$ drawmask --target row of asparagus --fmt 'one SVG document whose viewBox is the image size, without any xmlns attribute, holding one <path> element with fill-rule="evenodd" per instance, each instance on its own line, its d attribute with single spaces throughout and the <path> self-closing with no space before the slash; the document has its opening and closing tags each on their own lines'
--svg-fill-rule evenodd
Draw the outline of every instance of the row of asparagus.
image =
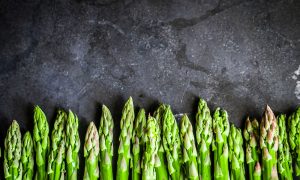
<svg viewBox="0 0 300 180">
<path fill-rule="evenodd" d="M 144 109 L 140 109 L 135 117 L 133 101 L 130 97 L 124 106 L 120 123 L 120 130 L 116 176 L 114 176 L 112 163 L 113 151 L 113 137 L 114 121 L 108 108 L 103 104 L 99 128 L 92 122 L 88 125 L 84 145 L 84 155 L 85 159 L 84 180 L 108 179 L 127 180 L 130 176 L 133 180 L 144 179 L 158 179 L 162 180 L 171 179 L 228 179 L 239 180 L 246 179 L 246 169 L 249 180 L 268 179 L 293 179 L 293 175 L 300 176 L 300 107 L 287 118 L 283 113 L 276 118 L 270 107 L 267 106 L 260 123 L 255 119 L 247 118 L 243 131 L 229 123 L 227 111 L 218 107 L 212 115 L 205 101 L 200 99 L 196 116 L 195 131 L 195 137 L 193 127 L 187 115 L 183 115 L 178 125 L 169 105 L 161 104 L 155 112 L 147 117 Z M 59 110 L 53 128 L 50 142 L 48 121 L 42 110 L 37 105 L 34 110 L 34 127 L 32 137 L 30 132 L 26 132 L 21 141 L 21 133 L 17 121 L 13 121 L 7 132 L 5 140 L 4 159 L 4 172 L 5 178 L 10 180 L 19 179 L 55 180 L 64 179 L 70 180 L 77 179 L 77 171 L 79 167 L 79 157 L 80 141 L 78 131 L 78 117 L 71 111 Z M 294 167 L 291 159 L 295 160 Z"/>
</svg>

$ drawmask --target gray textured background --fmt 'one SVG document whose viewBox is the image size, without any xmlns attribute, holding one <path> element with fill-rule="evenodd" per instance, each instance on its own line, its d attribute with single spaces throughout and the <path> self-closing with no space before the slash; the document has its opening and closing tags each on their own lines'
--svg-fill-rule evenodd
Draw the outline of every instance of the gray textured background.
<svg viewBox="0 0 300 180">
<path fill-rule="evenodd" d="M 52 126 L 56 108 L 70 108 L 80 116 L 80 134 L 84 134 L 89 121 L 94 120 L 98 126 L 101 103 L 106 104 L 112 111 L 116 124 L 117 132 L 123 103 L 129 96 L 133 96 L 136 107 L 143 107 L 152 112 L 160 101 L 171 105 L 175 113 L 195 113 L 198 96 L 206 99 L 213 110 L 218 106 L 225 108 L 229 113 L 230 121 L 241 127 L 246 115 L 260 117 L 265 105 L 269 104 L 276 112 L 291 112 L 300 102 L 294 92 L 298 76 L 294 73 L 300 65 L 300 2 L 284 0 L 265 1 L 215 0 L 108 0 L 88 1 L 64 0 L 21 0 L 0 0 L 0 98 L 1 144 L 12 119 L 17 119 L 23 132 L 32 129 L 32 110 L 34 104 L 39 104 L 46 113 Z"/>
</svg>

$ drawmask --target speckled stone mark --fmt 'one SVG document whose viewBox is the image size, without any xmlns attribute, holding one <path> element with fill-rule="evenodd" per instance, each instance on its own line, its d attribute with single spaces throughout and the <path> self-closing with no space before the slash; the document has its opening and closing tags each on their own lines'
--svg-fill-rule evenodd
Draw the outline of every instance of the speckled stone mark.
<svg viewBox="0 0 300 180">
<path fill-rule="evenodd" d="M 295 72 L 294 70 L 294 73 L 292 77 L 292 79 L 296 80 L 296 84 L 294 93 L 298 100 L 299 99 L 300 101 L 300 80 L 297 80 L 298 79 L 298 78 L 300 74 L 300 64 L 298 68 Z"/>
</svg>

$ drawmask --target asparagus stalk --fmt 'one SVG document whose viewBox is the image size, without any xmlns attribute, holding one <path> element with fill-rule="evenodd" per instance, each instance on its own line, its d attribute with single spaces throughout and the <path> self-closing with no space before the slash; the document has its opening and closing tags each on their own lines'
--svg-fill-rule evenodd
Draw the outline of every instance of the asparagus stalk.
<svg viewBox="0 0 300 180">
<path fill-rule="evenodd" d="M 17 122 L 14 119 L 11 125 L 7 131 L 6 137 L 4 143 L 5 148 L 4 151 L 4 162 L 3 167 L 4 165 L 4 171 L 5 179 L 10 180 L 22 180 L 22 173 L 21 152 L 21 148 L 22 144 L 21 139 L 21 134 L 19 126 Z"/>
<path fill-rule="evenodd" d="M 143 155 L 142 168 L 142 179 L 145 180 L 155 180 L 156 178 L 155 164 L 156 162 L 157 154 L 159 146 L 158 137 L 160 136 L 159 133 L 159 127 L 157 122 L 156 119 L 150 116 L 148 118 L 146 130 L 145 139 L 145 150 Z"/>
<path fill-rule="evenodd" d="M 279 139 L 278 138 L 278 129 L 276 119 L 274 114 L 269 106 L 267 106 L 260 125 L 260 146 L 262 150 L 262 175 L 263 179 L 271 179 L 273 180 L 278 179 L 277 166 L 277 155 Z"/>
<path fill-rule="evenodd" d="M 66 140 L 65 127 L 67 116 L 66 112 L 62 110 L 58 110 L 58 115 L 57 113 L 56 119 L 54 123 L 54 127 L 52 131 L 51 140 L 52 140 L 51 144 L 51 148 L 48 161 L 48 172 L 49 180 L 57 180 L 64 179 L 65 165 L 65 156 L 66 146 L 65 148 Z"/>
<path fill-rule="evenodd" d="M 21 159 L 23 170 L 23 174 L 22 179 L 25 180 L 31 180 L 33 179 L 34 161 L 34 160 L 33 141 L 31 135 L 29 131 L 27 131 L 24 136 L 22 142 L 22 152 Z"/>
<path fill-rule="evenodd" d="M 181 179 L 183 175 L 181 172 L 182 157 L 181 148 L 181 143 L 180 139 L 179 130 L 174 116 L 171 110 L 170 106 L 166 106 L 165 113 L 163 119 L 163 143 L 166 154 L 168 165 L 168 171 L 170 175 L 173 180 Z"/>
<path fill-rule="evenodd" d="M 159 147 L 156 160 L 156 168 L 155 166 L 156 172 L 156 179 L 159 180 L 167 180 L 169 177 L 167 169 L 165 155 L 165 151 L 163 145 L 163 143 L 161 137 L 163 136 L 162 131 L 162 121 L 165 110 L 165 105 L 161 104 L 158 108 L 154 113 L 154 116 L 157 121 L 159 127 L 158 132 L 159 130 L 158 143 L 159 143 Z"/>
<path fill-rule="evenodd" d="M 215 134 L 215 139 L 213 140 L 213 144 L 212 148 L 214 155 L 214 179 L 229 179 L 228 155 L 228 144 L 227 140 L 229 133 L 230 129 L 229 125 L 228 116 L 226 111 L 219 108 L 217 108 L 214 114 L 213 128 L 214 136 Z"/>
<path fill-rule="evenodd" d="M 279 139 L 278 158 L 278 168 L 280 179 L 287 180 L 292 180 L 293 178 L 292 159 L 291 152 L 290 154 L 290 149 L 287 136 L 286 127 L 286 115 L 282 114 L 277 117 L 278 121 L 279 131 Z"/>
<path fill-rule="evenodd" d="M 183 161 L 185 168 L 186 175 L 188 179 L 196 180 L 199 179 L 198 170 L 197 156 L 197 152 L 196 148 L 194 135 L 193 133 L 193 129 L 189 119 L 187 115 L 186 114 L 182 117 L 181 122 L 181 129 L 180 133 L 181 137 L 181 141 L 183 144 Z"/>
<path fill-rule="evenodd" d="M 260 180 L 261 178 L 261 166 L 259 160 L 260 155 L 259 140 L 259 124 L 258 122 L 255 118 L 251 121 L 249 117 L 248 117 L 245 124 L 245 128 L 243 132 L 245 143 L 246 151 L 245 149 L 246 157 L 246 161 L 248 168 L 249 179 L 252 180 Z"/>
<path fill-rule="evenodd" d="M 200 178 L 208 180 L 212 179 L 211 174 L 211 155 L 210 153 L 212 140 L 213 140 L 212 119 L 209 108 L 208 107 L 206 102 L 202 99 L 201 98 L 198 104 L 198 108 L 196 116 L 196 135 L 198 154 L 198 170 Z"/>
<path fill-rule="evenodd" d="M 77 171 L 79 168 L 79 157 L 78 155 L 80 147 L 80 140 L 78 130 L 78 117 L 70 110 L 69 110 L 67 119 L 66 124 L 66 161 L 67 169 L 66 167 L 67 173 L 67 180 L 77 180 Z"/>
<path fill-rule="evenodd" d="M 243 140 L 242 134 L 240 129 L 235 127 L 233 124 L 232 124 L 230 128 L 230 133 L 228 138 L 229 150 L 230 171 L 231 172 L 230 177 L 231 180 L 244 180 L 245 178 L 244 159 Z"/>
<path fill-rule="evenodd" d="M 295 160 L 294 165 L 295 176 L 300 176 L 300 130 L 299 132 L 300 126 L 300 107 L 298 107 L 295 112 L 290 115 L 288 119 L 289 138 L 289 142 L 291 150 L 292 150 L 292 155 Z"/>
<path fill-rule="evenodd" d="M 122 113 L 121 122 L 120 120 L 121 131 L 119 139 L 120 142 L 118 152 L 117 171 L 117 175 L 116 179 L 119 180 L 127 180 L 129 176 L 129 162 L 131 158 L 130 148 L 131 144 L 130 142 L 132 137 L 133 126 L 134 116 L 134 110 L 133 101 L 131 97 L 130 97 L 125 104 Z"/>
<path fill-rule="evenodd" d="M 94 123 L 92 122 L 91 122 L 88 127 L 85 138 L 84 150 L 85 164 L 84 176 L 83 179 L 86 180 L 97 180 L 99 177 L 99 169 L 98 165 L 99 151 L 99 137 L 97 129 Z"/>
<path fill-rule="evenodd" d="M 132 179 L 135 180 L 139 180 L 141 176 L 141 161 L 143 152 L 144 142 L 145 141 L 143 137 L 145 132 L 146 124 L 146 118 L 144 109 L 141 109 L 138 114 L 135 121 L 133 132 L 132 142 L 133 146 L 132 153 L 133 151 L 133 160 Z"/>
<path fill-rule="evenodd" d="M 104 105 L 102 107 L 102 113 L 100 121 L 99 132 L 100 144 L 99 142 L 100 150 L 100 159 L 99 157 L 100 165 L 100 178 L 104 180 L 104 179 L 109 180 L 113 180 L 112 164 L 113 148 L 113 130 L 114 124 L 112 116 L 108 108 Z"/>
<path fill-rule="evenodd" d="M 47 119 L 44 113 L 40 108 L 39 106 L 35 106 L 34 111 L 34 121 L 33 138 L 35 153 L 36 164 L 37 166 L 36 170 L 35 179 L 41 180 L 45 180 L 47 178 L 46 167 L 47 158 L 50 146 L 49 132 L 49 128 L 48 124 Z"/>
</svg>

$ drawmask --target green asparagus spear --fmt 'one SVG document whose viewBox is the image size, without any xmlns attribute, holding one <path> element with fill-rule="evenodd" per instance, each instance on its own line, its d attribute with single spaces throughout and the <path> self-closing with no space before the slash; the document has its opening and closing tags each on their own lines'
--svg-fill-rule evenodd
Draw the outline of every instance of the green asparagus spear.
<svg viewBox="0 0 300 180">
<path fill-rule="evenodd" d="M 133 146 L 132 153 L 133 151 L 133 160 L 132 179 L 135 180 L 139 180 L 141 176 L 141 163 L 142 157 L 141 159 L 144 149 L 144 141 L 145 141 L 143 137 L 145 132 L 146 124 L 146 118 L 144 109 L 141 109 L 138 114 L 135 121 L 133 132 L 132 142 Z"/>
<path fill-rule="evenodd" d="M 58 110 L 58 115 L 57 113 L 56 119 L 54 123 L 54 127 L 52 131 L 51 140 L 52 140 L 51 145 L 51 149 L 49 154 L 48 165 L 48 172 L 49 180 L 57 180 L 64 179 L 65 175 L 65 157 L 66 145 L 65 147 L 66 141 L 65 126 L 67 118 L 67 116 L 66 112 L 62 110 Z"/>
<path fill-rule="evenodd" d="M 276 119 L 274 114 L 269 106 L 267 106 L 260 125 L 260 146 L 262 150 L 262 175 L 263 179 L 271 179 L 273 180 L 278 179 L 277 166 L 277 155 L 279 139 L 278 138 L 278 129 Z"/>
<path fill-rule="evenodd" d="M 165 152 L 163 145 L 162 139 L 161 137 L 163 136 L 162 131 L 162 121 L 165 110 L 165 105 L 161 104 L 158 108 L 154 113 L 154 116 L 157 121 L 159 128 L 158 130 L 160 135 L 158 137 L 159 148 L 158 150 L 157 157 L 156 161 L 157 161 L 155 169 L 156 169 L 156 179 L 159 180 L 168 180 L 169 177 L 167 169 L 165 155 L 166 155 Z"/>
<path fill-rule="evenodd" d="M 158 138 L 159 136 L 159 127 L 157 122 L 156 119 L 150 116 L 149 115 L 147 122 L 147 124 L 145 136 L 145 150 L 143 154 L 142 167 L 142 179 L 145 180 L 155 180 L 156 178 L 155 164 L 156 162 L 157 154 L 159 146 Z"/>
<path fill-rule="evenodd" d="M 230 173 L 230 179 L 233 180 L 245 180 L 244 158 L 243 141 L 243 139 L 241 131 L 239 128 L 237 128 L 232 124 L 230 128 L 230 133 L 228 138 L 229 150 Z"/>
<path fill-rule="evenodd" d="M 14 119 L 11 125 L 7 131 L 6 137 L 4 143 L 5 148 L 4 151 L 4 162 L 3 167 L 4 165 L 4 171 L 5 179 L 10 180 L 22 180 L 22 173 L 21 152 L 21 148 L 22 144 L 21 139 L 21 134 L 19 126 L 17 122 Z"/>
<path fill-rule="evenodd" d="M 293 178 L 292 159 L 291 152 L 290 154 L 290 149 L 287 136 L 286 125 L 286 115 L 282 114 L 277 117 L 279 129 L 279 139 L 278 158 L 278 168 L 280 179 L 285 180 L 292 180 Z"/>
<path fill-rule="evenodd" d="M 163 119 L 163 143 L 166 154 L 168 165 L 168 171 L 170 175 L 173 180 L 182 179 L 183 175 L 181 171 L 182 157 L 181 148 L 181 144 L 178 126 L 176 122 L 175 118 L 171 110 L 170 106 L 166 106 L 165 113 Z"/>
<path fill-rule="evenodd" d="M 47 178 L 47 173 L 46 166 L 47 158 L 49 151 L 50 147 L 49 128 L 48 124 L 47 119 L 44 113 L 40 108 L 39 106 L 35 106 L 34 113 L 34 121 L 33 138 L 35 153 L 37 169 L 36 170 L 35 179 L 40 180 L 46 180 Z"/>
<path fill-rule="evenodd" d="M 183 144 L 183 161 L 185 169 L 185 174 L 188 179 L 196 180 L 199 179 L 198 170 L 197 155 L 197 151 L 195 143 L 195 137 L 194 139 L 193 129 L 189 119 L 187 115 L 186 114 L 182 117 L 181 122 L 181 128 L 180 133 L 181 137 L 181 141 Z"/>
<path fill-rule="evenodd" d="M 212 149 L 214 154 L 214 179 L 229 179 L 228 155 L 228 143 L 227 141 L 230 129 L 227 112 L 224 110 L 219 109 L 221 108 L 217 108 L 214 114 L 213 119 L 214 117 L 213 124 L 213 130 L 215 137 L 213 141 Z"/>
<path fill-rule="evenodd" d="M 32 180 L 33 178 L 34 162 L 34 158 L 33 141 L 31 135 L 29 131 L 27 131 L 23 137 L 22 144 L 22 152 L 21 159 L 23 170 L 23 180 Z"/>
<path fill-rule="evenodd" d="M 88 127 L 85 138 L 84 150 L 85 164 L 84 176 L 83 179 L 86 180 L 97 180 L 99 177 L 99 168 L 98 164 L 99 152 L 99 137 L 97 129 L 94 123 L 92 122 L 91 122 Z"/>
<path fill-rule="evenodd" d="M 208 180 L 212 179 L 211 174 L 211 144 L 213 139 L 212 120 L 211 114 L 206 102 L 202 99 L 200 99 L 196 116 L 196 135 L 198 154 L 198 169 L 199 175 L 202 180 Z"/>
<path fill-rule="evenodd" d="M 261 166 L 259 160 L 260 155 L 259 140 L 259 124 L 258 122 L 255 118 L 251 121 L 249 117 L 248 117 L 245 124 L 245 128 L 243 132 L 243 134 L 245 139 L 245 143 L 246 151 L 245 149 L 246 157 L 246 162 L 248 166 L 248 168 L 249 180 L 260 180 L 261 178 Z"/>
<path fill-rule="evenodd" d="M 290 115 L 288 119 L 289 138 L 289 142 L 291 150 L 292 150 L 292 155 L 295 160 L 294 165 L 295 176 L 300 176 L 300 130 L 299 132 L 300 126 L 300 107 L 298 107 L 295 112 Z"/>
<path fill-rule="evenodd" d="M 130 165 L 129 163 L 131 158 L 131 154 L 130 150 L 132 134 L 133 129 L 134 115 L 134 110 L 133 101 L 131 96 L 125 104 L 122 113 L 122 117 L 120 122 L 121 130 L 120 136 L 119 139 L 120 142 L 118 152 L 117 171 L 117 175 L 116 179 L 119 180 L 127 180 L 129 176 L 129 171 Z"/>
<path fill-rule="evenodd" d="M 102 107 L 102 113 L 100 121 L 99 132 L 100 144 L 99 142 L 100 152 L 100 159 L 99 157 L 100 165 L 100 179 L 104 180 L 113 180 L 112 162 L 113 150 L 113 130 L 114 124 L 112 116 L 108 108 L 104 105 Z"/>
<path fill-rule="evenodd" d="M 67 119 L 66 124 L 66 163 L 67 169 L 66 167 L 67 173 L 67 180 L 77 180 L 77 171 L 79 168 L 79 157 L 78 155 L 80 147 L 80 140 L 78 130 L 78 117 L 70 110 L 69 110 Z"/>
</svg>

